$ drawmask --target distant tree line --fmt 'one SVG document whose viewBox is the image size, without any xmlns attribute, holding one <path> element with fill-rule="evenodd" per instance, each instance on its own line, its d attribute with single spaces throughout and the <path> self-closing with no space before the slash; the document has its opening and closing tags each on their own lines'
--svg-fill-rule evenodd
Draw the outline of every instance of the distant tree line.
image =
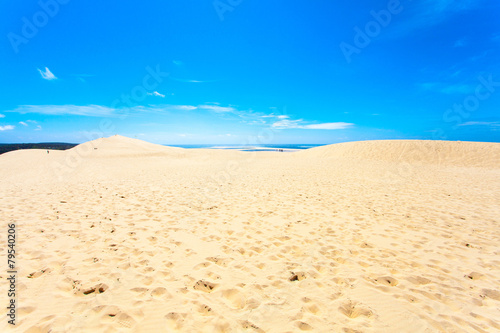
<svg viewBox="0 0 500 333">
<path fill-rule="evenodd" d="M 76 144 L 64 143 L 28 143 L 26 144 L 0 144 L 0 154 L 2 154 L 10 151 L 26 149 L 31 149 L 62 150 L 66 150 L 72 148 L 76 146 Z"/>
</svg>

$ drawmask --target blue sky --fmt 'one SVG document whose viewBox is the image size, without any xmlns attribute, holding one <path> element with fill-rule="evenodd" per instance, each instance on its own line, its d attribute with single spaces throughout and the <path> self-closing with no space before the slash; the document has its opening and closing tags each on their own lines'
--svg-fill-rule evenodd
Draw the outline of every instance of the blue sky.
<svg viewBox="0 0 500 333">
<path fill-rule="evenodd" d="M 127 2 L 122 1 L 26 0 L 4 2 L 0 5 L 2 14 L 0 52 L 1 65 L 0 143 L 29 142 L 84 142 L 97 137 L 119 134 L 162 144 L 328 143 L 377 139 L 436 139 L 500 142 L 500 3 L 496 1 L 406 0 L 341 2 L 328 0 L 300 1 L 198 0 Z"/>
</svg>

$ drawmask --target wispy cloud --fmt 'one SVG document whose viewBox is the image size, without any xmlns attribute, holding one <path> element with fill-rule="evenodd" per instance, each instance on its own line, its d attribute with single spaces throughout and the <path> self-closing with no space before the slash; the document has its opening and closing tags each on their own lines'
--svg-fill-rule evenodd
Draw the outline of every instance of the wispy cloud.
<svg viewBox="0 0 500 333">
<path fill-rule="evenodd" d="M 186 83 L 210 83 L 217 82 L 217 80 L 204 80 L 186 79 L 172 77 L 170 76 L 169 78 L 175 81 Z"/>
<path fill-rule="evenodd" d="M 58 78 L 47 68 L 49 67 L 45 67 L 45 71 L 43 71 L 39 69 L 37 69 L 41 75 L 43 79 L 48 80 L 55 80 Z"/>
<path fill-rule="evenodd" d="M 11 125 L 6 125 L 4 126 L 0 126 L 0 131 L 12 130 L 16 127 Z"/>
<path fill-rule="evenodd" d="M 189 105 L 177 105 L 173 106 L 175 110 L 176 109 L 183 111 L 189 111 L 196 110 L 197 108 L 197 107 Z"/>
<path fill-rule="evenodd" d="M 292 128 L 300 128 L 300 122 L 302 122 L 302 119 L 294 120 L 284 119 L 286 120 L 281 120 L 273 123 L 271 126 L 275 128 L 281 129 Z"/>
<path fill-rule="evenodd" d="M 232 107 L 223 107 L 216 105 L 199 105 L 198 108 L 200 109 L 209 110 L 217 113 L 221 113 L 232 112 L 236 111 L 236 109 Z"/>
<path fill-rule="evenodd" d="M 21 121 L 18 123 L 24 126 L 28 126 L 28 124 L 22 121 Z"/>
<path fill-rule="evenodd" d="M 276 115 L 273 113 L 269 114 L 261 115 L 261 118 L 272 118 L 285 119 L 290 117 L 286 115 Z"/>
<path fill-rule="evenodd" d="M 153 92 L 147 92 L 147 95 L 160 97 L 163 98 L 165 97 L 165 95 L 158 92 L 159 91 L 155 91 Z"/>
<path fill-rule="evenodd" d="M 434 26 L 446 21 L 458 13 L 472 9 L 480 2 L 476 0 L 463 0 L 459 1 L 451 0 L 423 0 L 419 1 L 407 1 L 404 5 L 404 12 L 407 17 L 403 20 L 398 21 L 394 26 L 393 33 L 396 36 L 401 36 Z"/>
<path fill-rule="evenodd" d="M 339 122 L 328 123 L 308 124 L 302 124 L 304 123 L 302 119 L 295 120 L 285 119 L 276 122 L 272 124 L 272 127 L 280 129 L 302 129 L 325 130 L 335 130 L 346 129 L 355 125 L 353 123 Z"/>
<path fill-rule="evenodd" d="M 0 118 L 4 118 L 5 116 L 6 115 L 0 114 Z"/>
<path fill-rule="evenodd" d="M 456 84 L 452 85 L 447 85 L 440 90 L 442 93 L 447 94 L 468 94 L 474 91 L 474 87 L 470 85 L 462 84 Z"/>
<path fill-rule="evenodd" d="M 416 84 L 419 88 L 424 90 L 437 92 L 445 94 L 468 94 L 474 91 L 475 86 L 464 84 L 449 84 L 441 82 L 428 82 L 424 83 Z"/>
<path fill-rule="evenodd" d="M 273 113 L 267 114 L 250 110 L 239 110 L 232 106 L 206 105 L 199 105 L 196 109 L 205 110 L 209 110 L 221 114 L 230 114 L 235 115 L 243 122 L 250 125 L 255 125 L 268 126 L 279 129 L 300 129 L 323 130 L 336 130 L 349 128 L 355 125 L 352 123 L 341 122 L 321 123 L 313 123 L 310 121 L 305 121 L 302 119 L 292 119 L 289 115 Z"/>
<path fill-rule="evenodd" d="M 112 116 L 115 110 L 115 109 L 103 106 L 97 105 L 80 106 L 76 105 L 22 105 L 9 112 L 14 112 L 22 114 L 26 114 L 31 113 L 49 115 L 66 115 L 89 116 L 97 117 L 104 116 Z"/>
<path fill-rule="evenodd" d="M 487 126 L 496 127 L 500 127 L 500 122 L 498 121 L 491 122 L 481 121 L 470 121 L 457 125 L 460 126 Z"/>
<path fill-rule="evenodd" d="M 456 48 L 458 47 L 462 47 L 466 46 L 466 43 L 465 38 L 461 38 L 463 39 L 460 39 L 456 41 L 455 42 L 453 46 Z"/>
<path fill-rule="evenodd" d="M 21 105 L 15 109 L 7 111 L 23 114 L 38 114 L 58 116 L 67 115 L 94 117 L 117 117 L 124 114 L 124 112 L 131 115 L 133 114 L 150 113 L 164 113 L 170 111 L 190 111 L 198 109 L 198 107 L 189 105 L 158 105 L 136 106 L 129 108 L 122 109 L 118 108 L 111 108 L 106 106 L 96 105 Z M 37 123 L 34 121 L 28 121 L 25 122 L 30 122 Z"/>
<path fill-rule="evenodd" d="M 38 125 L 37 126 L 37 127 L 33 130 L 38 131 L 42 130 L 42 126 Z"/>
<path fill-rule="evenodd" d="M 132 115 L 136 116 L 142 114 L 171 114 L 189 111 L 212 112 L 223 118 L 231 117 L 236 121 L 252 125 L 268 126 L 280 129 L 287 129 L 291 128 L 300 129 L 333 130 L 350 128 L 355 124 L 343 122 L 317 123 L 300 119 L 292 119 L 289 115 L 274 113 L 268 114 L 251 110 L 239 110 L 233 106 L 222 106 L 215 103 L 210 104 L 190 105 L 154 105 L 136 106 L 124 109 L 114 108 L 98 105 L 22 105 L 13 110 L 6 111 L 22 114 L 39 114 L 57 116 L 66 116 L 71 115 L 75 116 L 98 117 L 117 117 L 124 114 Z M 26 127 L 31 123 L 36 124 L 36 121 L 30 120 L 19 123 Z M 42 129 L 39 125 L 36 129 Z"/>
<path fill-rule="evenodd" d="M 78 80 L 85 83 L 86 82 L 87 82 L 85 78 L 92 77 L 96 76 L 95 75 L 89 74 L 76 74 L 74 75 L 77 79 Z"/>
<path fill-rule="evenodd" d="M 301 128 L 308 129 L 316 129 L 331 130 L 335 130 L 346 129 L 351 127 L 355 125 L 352 123 L 339 122 L 335 122 L 333 123 L 325 123 L 306 125 L 301 127 Z"/>
<path fill-rule="evenodd" d="M 37 122 L 38 121 L 32 120 L 28 120 L 25 122 L 36 124 Z"/>
</svg>

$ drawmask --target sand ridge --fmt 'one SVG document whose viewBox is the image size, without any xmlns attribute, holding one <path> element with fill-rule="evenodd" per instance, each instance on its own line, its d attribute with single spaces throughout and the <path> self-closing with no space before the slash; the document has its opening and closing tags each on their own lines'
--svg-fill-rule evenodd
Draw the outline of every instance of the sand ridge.
<svg viewBox="0 0 500 333">
<path fill-rule="evenodd" d="M 459 142 L 391 141 L 345 143 L 293 153 L 190 150 L 155 145 L 119 136 L 96 140 L 64 152 L 20 151 L 0 155 L 0 190 L 3 200 L 1 219 L 18 224 L 19 273 L 19 324 L 16 330 L 22 332 L 164 331 L 169 332 L 451 332 L 487 332 L 500 330 L 500 233 L 498 226 L 500 195 L 499 144 Z M 2 234 L 0 260 L 4 260 L 6 242 Z M 4 291 L 7 277 L 1 272 L 0 285 Z M 0 329 L 8 329 L 4 320 Z"/>
</svg>

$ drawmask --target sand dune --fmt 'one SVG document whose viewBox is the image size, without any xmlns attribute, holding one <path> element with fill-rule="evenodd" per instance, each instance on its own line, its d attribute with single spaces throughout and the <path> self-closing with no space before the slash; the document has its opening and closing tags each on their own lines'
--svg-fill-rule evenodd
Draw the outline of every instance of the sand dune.
<svg viewBox="0 0 500 333">
<path fill-rule="evenodd" d="M 140 140 L 117 135 L 107 138 L 102 138 L 81 144 L 69 150 L 69 152 L 76 151 L 83 155 L 87 152 L 89 157 L 114 156 L 145 156 L 153 154 L 164 154 L 181 151 L 184 149 L 172 147 L 168 147 L 161 145 L 150 143 Z"/>
<path fill-rule="evenodd" d="M 376 141 L 372 141 L 352 142 L 318 147 L 301 152 L 304 156 L 308 156 L 318 158 L 341 158 L 386 161 L 396 163 L 434 164 L 452 166 L 479 167 L 498 167 L 500 159 L 500 145 L 496 143 L 472 142 L 431 141 L 413 140 L 394 140 Z"/>
<path fill-rule="evenodd" d="M 189 150 L 156 145 L 118 136 L 89 142 L 67 151 L 18 151 L 0 155 L 1 220 L 18 224 L 18 332 L 302 332 L 491 332 L 500 330 L 500 233 L 500 144 L 460 142 L 397 141 L 373 141 L 339 144 L 292 153 Z M 6 232 L 1 235 L 0 260 L 6 261 Z M 6 274 L 0 271 L 0 289 L 7 290 Z M 0 331 L 8 330 L 4 308 Z"/>
</svg>

